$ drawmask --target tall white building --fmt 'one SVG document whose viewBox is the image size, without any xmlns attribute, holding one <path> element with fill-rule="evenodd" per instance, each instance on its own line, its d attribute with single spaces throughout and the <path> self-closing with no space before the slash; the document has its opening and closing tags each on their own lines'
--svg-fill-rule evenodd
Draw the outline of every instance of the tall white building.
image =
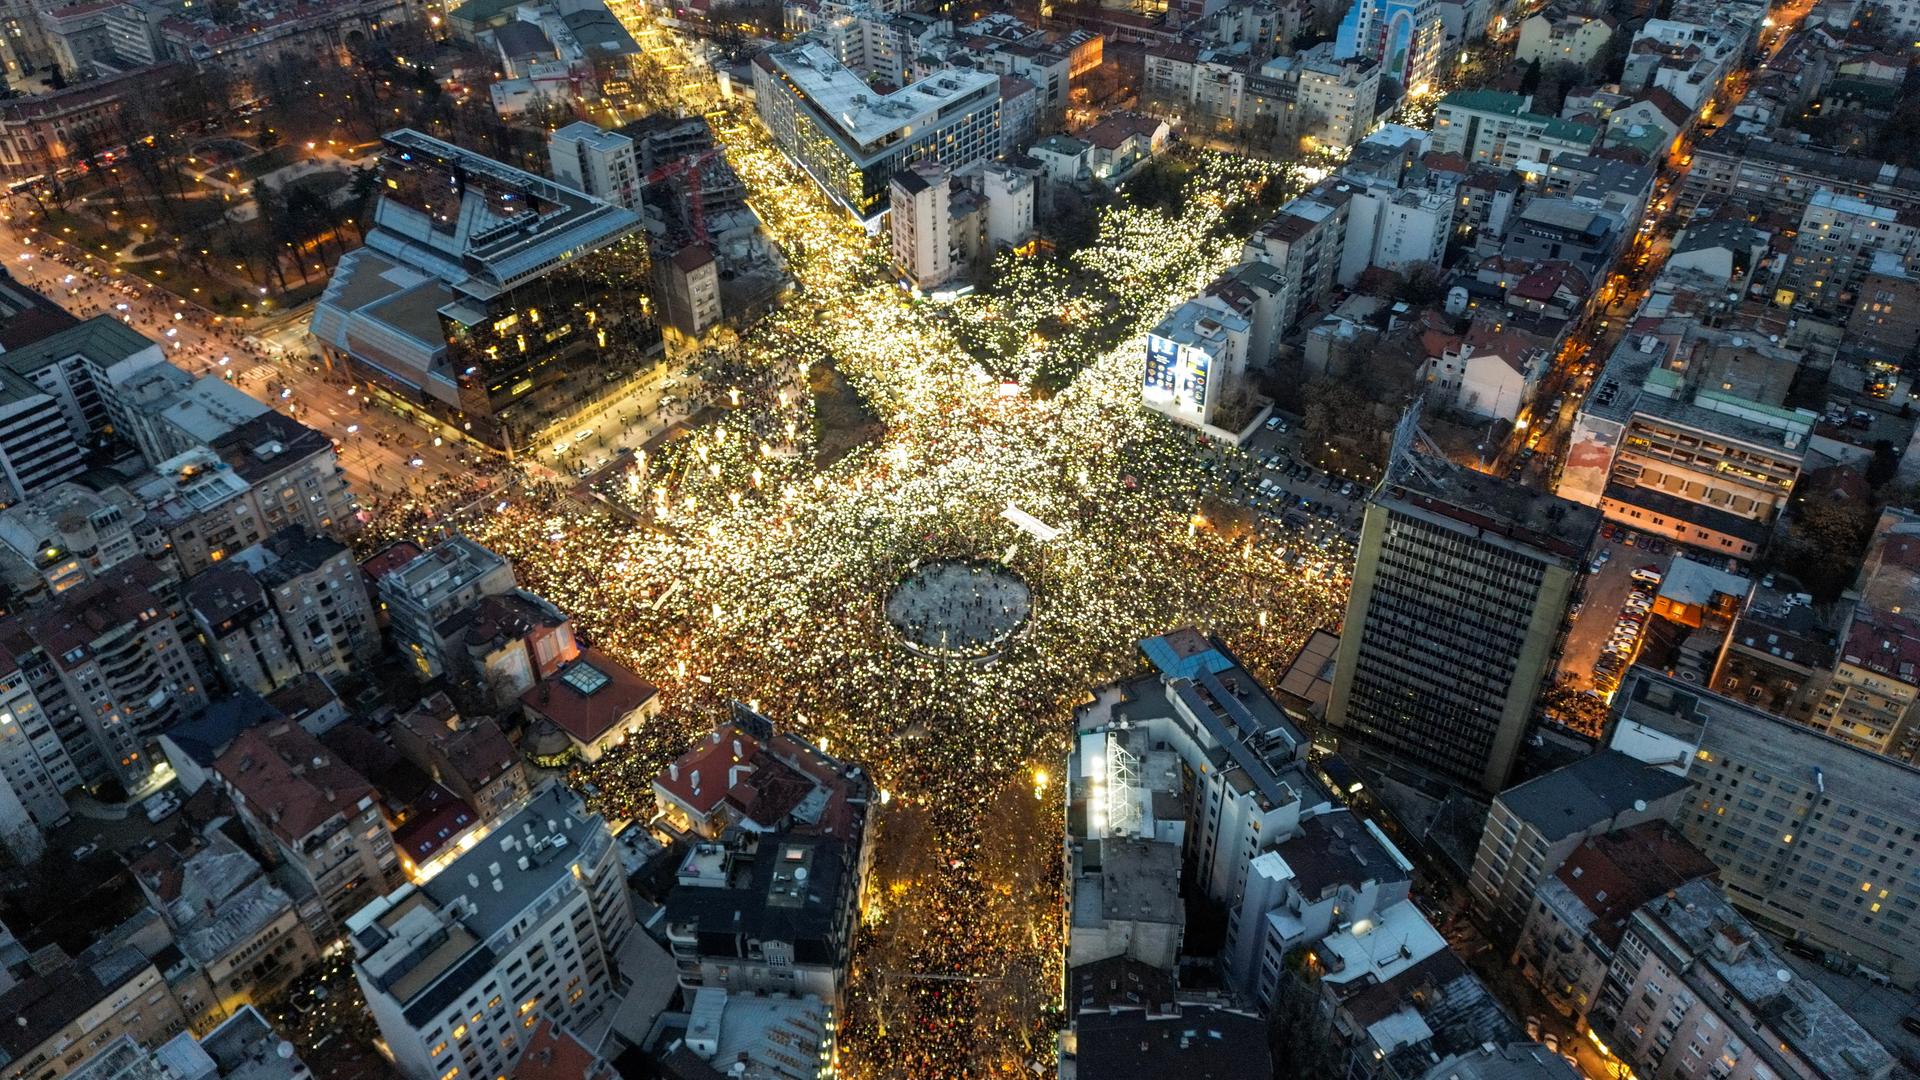
<svg viewBox="0 0 1920 1080">
<path fill-rule="evenodd" d="M 577 1032 L 617 1000 L 615 957 L 635 926 L 620 859 L 602 818 L 588 815 L 565 788 L 550 784 L 485 838 L 423 886 L 405 885 L 361 909 L 346 923 L 356 951 L 355 973 L 399 1073 L 408 1080 L 494 1077 L 508 1073 L 543 1016 Z"/>
<path fill-rule="evenodd" d="M 1036 186 L 1033 172 L 1000 163 L 989 163 L 981 170 L 981 194 L 986 202 L 987 232 L 990 245 L 996 249 L 1001 246 L 1016 247 L 1024 243 L 1035 234 Z"/>
<path fill-rule="evenodd" d="M 1227 394 L 1245 378 L 1252 323 L 1215 295 L 1185 302 L 1148 333 L 1142 391 L 1146 406 L 1197 428 L 1213 423 Z"/>
<path fill-rule="evenodd" d="M 643 178 L 635 141 L 624 133 L 606 130 L 586 121 L 576 121 L 550 133 L 548 141 L 549 171 L 555 179 L 584 193 L 630 209 L 638 208 Z"/>
<path fill-rule="evenodd" d="M 894 175 L 890 182 L 891 242 L 894 266 L 916 289 L 928 290 L 939 286 L 953 278 L 955 266 L 950 199 L 950 171 L 944 166 L 932 161 L 921 162 Z"/>
</svg>

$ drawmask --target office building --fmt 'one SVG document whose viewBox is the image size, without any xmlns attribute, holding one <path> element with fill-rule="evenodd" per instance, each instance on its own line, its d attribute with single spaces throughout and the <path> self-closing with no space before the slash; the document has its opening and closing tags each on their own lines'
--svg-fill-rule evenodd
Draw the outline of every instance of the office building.
<svg viewBox="0 0 1920 1080">
<path fill-rule="evenodd" d="M 1562 630 L 1563 619 L 1600 521 L 1597 512 L 1552 496 L 1402 449 L 1367 505 L 1327 719 L 1343 745 L 1442 780 L 1495 793 L 1504 787 Z"/>
<path fill-rule="evenodd" d="M 0 369 L 0 486 L 0 494 L 13 503 L 79 475 L 85 469 L 82 449 L 57 399 L 11 371 Z"/>
<path fill-rule="evenodd" d="M 802 166 L 833 199 L 865 222 L 887 210 L 890 181 L 896 172 L 927 157 L 954 169 L 995 157 L 1001 152 L 999 75 L 982 71 L 947 69 L 883 95 L 816 43 L 800 43 L 771 47 L 752 60 L 756 108 L 777 145 Z"/>
<path fill-rule="evenodd" d="M 1146 338 L 1146 360 L 1142 391 L 1146 406 L 1191 426 L 1204 428 L 1226 417 L 1229 396 L 1242 389 L 1246 379 L 1251 323 L 1217 295 L 1185 302 L 1150 331 Z"/>
<path fill-rule="evenodd" d="M 375 899 L 348 921 L 357 978 L 395 1066 L 405 1080 L 437 1080 L 451 1076 L 489 1077 L 509 1074 L 543 1019 L 577 1032 L 586 1028 L 618 999 L 617 954 L 635 928 L 622 865 L 602 818 L 588 814 L 565 788 L 549 784 L 460 858 L 423 885 L 406 885 Z"/>
<path fill-rule="evenodd" d="M 661 339 L 647 291 L 649 255 L 636 212 L 410 130 L 385 135 L 379 168 L 382 184 L 363 247 L 344 256 L 315 306 L 311 329 L 326 356 L 394 405 L 452 437 L 471 437 L 498 449 L 521 450 L 540 432 L 614 391 L 649 365 Z"/>
<path fill-rule="evenodd" d="M 370 782 L 299 725 L 283 720 L 241 730 L 214 763 L 213 771 L 250 835 L 310 891 L 336 923 L 399 881 L 398 859 Z"/>
<path fill-rule="evenodd" d="M 1920 910 L 1920 861 L 1908 853 L 1920 828 L 1920 768 L 1842 742 L 1793 720 L 1777 717 L 1638 666 L 1630 671 L 1615 699 L 1614 748 L 1686 777 L 1692 789 L 1677 821 L 1683 835 L 1717 864 L 1727 896 L 1761 927 L 1888 975 L 1901 986 L 1920 984 L 1920 936 L 1913 921 Z"/>
<path fill-rule="evenodd" d="M 1696 879 L 1642 905 L 1631 917 L 1588 1022 L 1596 1036 L 1640 1075 L 1652 1077 L 1722 1077 L 1732 1080 L 1798 1076 L 1838 1080 L 1877 1080 L 1892 1074 L 1896 1062 L 1886 1048 L 1811 981 L 1794 973 L 1709 881 Z"/>
<path fill-rule="evenodd" d="M 1531 102 L 1529 97 L 1492 90 L 1451 91 L 1439 102 L 1433 123 L 1433 151 L 1458 154 L 1474 165 L 1486 165 L 1498 168 L 1542 172 L 1558 154 L 1588 155 L 1600 138 L 1599 129 L 1529 111 Z"/>
<path fill-rule="evenodd" d="M 1586 840 L 1645 823 L 1672 820 L 1689 789 L 1682 779 L 1625 754 L 1605 750 L 1499 793 L 1492 804 L 1468 881 L 1475 912 L 1509 940 L 1522 928 L 1543 884 Z"/>
<path fill-rule="evenodd" d="M 1400 96 L 1426 93 L 1439 73 L 1440 58 L 1445 46 L 1445 31 L 1438 3 L 1433 0 L 1357 0 L 1347 11 L 1338 28 L 1334 53 L 1339 57 L 1363 57 L 1379 62 L 1381 76 L 1397 85 Z"/>
<path fill-rule="evenodd" d="M 146 369 L 165 363 L 162 348 L 110 314 L 101 314 L 23 345 L 9 347 L 0 366 L 56 399 L 76 440 L 86 442 L 120 420 L 115 405 L 117 389 Z"/>
<path fill-rule="evenodd" d="M 930 290 L 948 282 L 955 274 L 954 241 L 950 201 L 951 171 L 937 161 L 924 161 L 897 172 L 890 181 L 889 220 L 893 266 L 915 289 Z"/>
<path fill-rule="evenodd" d="M 504 594 L 516 587 L 512 569 L 504 558 L 457 533 L 378 578 L 377 594 L 384 605 L 396 644 L 406 650 L 423 680 L 445 673 L 453 662 L 451 648 L 441 632 L 441 625 L 482 597 Z"/>
<path fill-rule="evenodd" d="M 1801 360 L 1798 354 L 1758 336 L 1709 327 L 1694 317 L 1677 315 L 1670 318 L 1643 318 L 1620 342 L 1576 416 L 1567 459 L 1557 490 L 1562 497 L 1600 508 L 1611 522 L 1746 560 L 1758 553 L 1801 473 L 1817 414 L 1784 404 Z"/>
</svg>

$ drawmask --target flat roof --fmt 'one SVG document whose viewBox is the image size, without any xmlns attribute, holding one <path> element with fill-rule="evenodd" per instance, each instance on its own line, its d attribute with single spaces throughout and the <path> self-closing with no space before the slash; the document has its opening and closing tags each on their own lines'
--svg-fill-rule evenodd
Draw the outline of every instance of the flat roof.
<svg viewBox="0 0 1920 1080">
<path fill-rule="evenodd" d="M 808 42 L 772 49 L 762 54 L 778 74 L 785 78 L 818 114 L 828 119 L 841 135 L 863 148 L 906 128 L 918 128 L 942 110 L 983 89 L 992 88 L 997 95 L 1000 76 L 991 72 L 949 68 L 887 94 L 879 92 L 817 43 Z"/>
</svg>

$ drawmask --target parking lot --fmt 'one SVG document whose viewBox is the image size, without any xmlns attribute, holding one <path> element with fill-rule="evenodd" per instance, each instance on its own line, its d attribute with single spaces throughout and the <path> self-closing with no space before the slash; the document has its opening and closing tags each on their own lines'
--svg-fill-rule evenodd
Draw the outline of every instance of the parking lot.
<svg viewBox="0 0 1920 1080">
<path fill-rule="evenodd" d="M 1629 605 L 1651 607 L 1653 586 L 1635 590 L 1634 571 L 1649 567 L 1664 577 L 1674 556 L 1672 545 L 1620 530 L 1612 539 L 1603 539 L 1598 551 L 1606 554 L 1597 572 L 1589 568 L 1580 602 L 1564 644 L 1558 677 L 1569 689 L 1610 691 L 1614 684 L 1606 678 L 1602 661 L 1608 656 L 1610 643 L 1625 640 L 1630 630 L 1642 632 L 1651 613 L 1635 617 Z M 1641 642 L 1638 635 L 1625 652 L 1613 650 L 1618 659 L 1615 674 L 1630 664 Z M 1632 601 L 1638 591 L 1645 599 Z"/>
<path fill-rule="evenodd" d="M 1304 461 L 1298 451 L 1298 436 L 1290 419 L 1280 418 L 1280 424 L 1262 429 L 1244 448 L 1214 447 L 1207 460 L 1214 477 L 1213 495 L 1244 508 L 1254 516 L 1259 533 L 1273 537 L 1302 532 L 1317 540 L 1355 540 L 1357 535 L 1366 492 L 1361 483 L 1319 470 Z"/>
</svg>

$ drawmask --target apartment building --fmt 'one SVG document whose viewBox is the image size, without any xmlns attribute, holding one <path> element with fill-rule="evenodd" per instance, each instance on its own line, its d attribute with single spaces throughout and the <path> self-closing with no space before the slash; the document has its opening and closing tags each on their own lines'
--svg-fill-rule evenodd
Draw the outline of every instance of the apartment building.
<svg viewBox="0 0 1920 1080">
<path fill-rule="evenodd" d="M 1567 855 L 1560 867 L 1542 880 L 1528 899 L 1526 918 L 1510 960 L 1520 974 L 1538 989 L 1553 1009 L 1580 1026 L 1595 1004 L 1634 910 L 1696 879 L 1711 880 L 1718 871 L 1713 863 L 1662 820 L 1589 837 Z"/>
<path fill-rule="evenodd" d="M 1494 800 L 1469 875 L 1469 888 L 1476 912 L 1509 940 L 1522 930 L 1542 886 L 1580 846 L 1593 838 L 1646 823 L 1670 820 L 1686 797 L 1688 786 L 1681 778 L 1617 751 L 1603 750 L 1577 762 L 1503 791 Z"/>
<path fill-rule="evenodd" d="M 1920 858 L 1913 853 L 1920 826 L 1920 771 L 1906 763 L 1850 745 L 1813 729 L 1643 668 L 1633 668 L 1616 696 L 1613 748 L 1686 777 L 1692 789 L 1676 823 L 1685 837 L 1717 864 L 1728 897 L 1762 927 L 1891 976 L 1902 987 L 1920 982 L 1920 935 L 1914 927 L 1920 912 Z"/>
<path fill-rule="evenodd" d="M 1492 793 L 1503 789 L 1560 636 L 1565 613 L 1599 524 L 1599 515 L 1587 507 L 1403 450 L 1367 505 L 1327 719 L 1345 747 L 1425 773 L 1444 783 L 1470 785 Z"/>
<path fill-rule="evenodd" d="M 226 835 L 216 830 L 193 838 L 184 849 L 172 843 L 161 844 L 132 863 L 133 878 L 152 908 L 160 913 L 182 954 L 197 970 L 208 991 L 204 997 L 180 1003 L 190 1028 L 202 1032 L 247 1008 L 273 1000 L 318 961 L 319 949 L 292 899 L 266 876 L 259 864 Z"/>
<path fill-rule="evenodd" d="M 1632 915 L 1589 1019 L 1593 1032 L 1640 1075 L 1663 1080 L 1712 1077 L 1739 1080 L 1800 1076 L 1837 1080 L 1874 1080 L 1892 1075 L 1895 1060 L 1883 1045 L 1812 982 L 1794 973 L 1709 881 L 1695 879 L 1643 905 Z"/>
<path fill-rule="evenodd" d="M 1776 292 L 1776 302 L 1788 304 L 1803 301 L 1817 308 L 1848 311 L 1859 301 L 1861 285 L 1875 266 L 1897 266 L 1902 273 L 1920 269 L 1920 209 L 1904 212 L 1822 188 L 1807 201 L 1789 257 Z"/>
<path fill-rule="evenodd" d="M 1798 216 L 1821 189 L 1886 207 L 1900 213 L 1920 210 L 1920 170 L 1864 157 L 1832 153 L 1824 149 L 1766 137 L 1739 135 L 1736 125 L 1729 125 L 1693 146 L 1693 162 L 1681 186 L 1685 196 L 1711 204 L 1735 197 L 1754 212 L 1784 211 Z"/>
<path fill-rule="evenodd" d="M 552 131 L 548 137 L 549 172 L 556 180 L 603 201 L 632 210 L 638 209 L 644 177 L 633 138 L 623 132 L 606 130 L 586 121 L 576 121 Z"/>
<path fill-rule="evenodd" d="M 601 817 L 588 814 L 566 789 L 550 783 L 467 852 L 423 885 L 403 885 L 363 907 L 346 924 L 355 952 L 354 972 L 397 1070 L 407 1080 L 509 1075 L 544 1019 L 574 1032 L 586 1029 L 619 999 L 618 954 L 635 927 L 621 860 Z"/>
<path fill-rule="evenodd" d="M 164 535 L 182 574 L 194 574 L 293 525 L 324 534 L 344 526 L 356 507 L 329 437 L 277 412 L 266 411 L 219 436 L 211 445 L 191 450 L 156 465 L 154 474 L 134 484 L 134 494 L 147 504 L 148 520 Z"/>
<path fill-rule="evenodd" d="M 299 725 L 284 720 L 242 730 L 214 763 L 214 772 L 250 835 L 316 895 L 336 924 L 400 880 L 397 856 L 370 782 Z"/>
<path fill-rule="evenodd" d="M 1490 90 L 1452 91 L 1439 101 L 1432 126 L 1434 152 L 1460 154 L 1471 164 L 1524 170 L 1527 165 L 1542 171 L 1558 154 L 1588 155 L 1601 136 L 1597 128 L 1528 111 L 1532 100 L 1526 96 Z"/>
<path fill-rule="evenodd" d="M 890 179 L 902 169 L 927 157 L 955 169 L 997 156 L 1000 151 L 1000 79 L 995 73 L 954 69 L 940 71 L 883 95 L 816 43 L 797 43 L 764 50 L 753 59 L 756 109 L 777 144 L 795 159 L 833 199 L 862 221 L 871 221 L 887 209 Z"/>
<path fill-rule="evenodd" d="M 915 289 L 928 291 L 947 283 L 955 274 L 955 243 L 950 202 L 951 171 L 937 161 L 924 161 L 899 171 L 890 179 L 889 226 L 894 269 Z"/>
<path fill-rule="evenodd" d="M 1329 179 L 1288 203 L 1250 236 L 1242 250 L 1242 262 L 1263 262 L 1280 271 L 1287 286 L 1278 303 L 1277 325 L 1284 330 L 1295 324 L 1310 310 L 1327 306 L 1337 285 L 1345 247 L 1352 185 Z"/>
<path fill-rule="evenodd" d="M 1207 428 L 1218 419 L 1230 420 L 1236 428 L 1247 418 L 1229 418 L 1224 407 L 1246 381 L 1252 323 L 1219 295 L 1210 295 L 1183 303 L 1148 332 L 1142 393 L 1146 406 L 1192 427 Z"/>
<path fill-rule="evenodd" d="M 1592 63 L 1617 30 L 1617 22 L 1610 16 L 1595 16 L 1584 12 L 1547 9 L 1539 11 L 1522 21 L 1514 57 L 1516 63 L 1540 63 L 1544 68 L 1559 63 L 1572 63 L 1583 67 Z"/>
<path fill-rule="evenodd" d="M 1382 77 L 1398 85 L 1400 96 L 1425 93 L 1440 73 L 1440 58 L 1446 46 L 1444 21 L 1437 0 L 1360 0 L 1349 7 L 1338 28 L 1335 44 L 1336 57 L 1365 57 L 1379 63 Z"/>
<path fill-rule="evenodd" d="M 483 821 L 494 821 L 529 795 L 530 787 L 525 765 L 497 723 L 487 718 L 471 718 L 460 715 L 445 694 L 435 694 L 401 717 L 390 730 L 396 748 L 425 773 L 475 810 Z"/>
<path fill-rule="evenodd" d="M 1133 837 L 1177 846 L 1193 886 L 1231 910 L 1245 890 L 1251 862 L 1264 844 L 1295 834 L 1302 820 L 1327 806 L 1329 798 L 1306 763 L 1306 739 L 1294 722 L 1222 645 L 1193 629 L 1182 629 L 1139 643 L 1154 672 L 1099 689 L 1094 702 L 1076 711 L 1076 748 L 1069 764 L 1069 815 L 1087 814 L 1086 840 Z"/>
<path fill-rule="evenodd" d="M 143 1046 L 155 1046 L 186 1029 L 186 1021 L 161 972 L 134 948 L 121 948 L 84 960 L 61 959 L 56 967 L 31 972 L 0 995 L 0 1009 L 13 1020 L 0 1028 L 0 1080 L 61 1080 L 76 1071 L 86 1060 L 123 1037 Z"/>
<path fill-rule="evenodd" d="M 32 661 L 27 661 L 29 680 L 41 705 L 54 713 L 53 723 L 85 779 L 96 779 L 110 774 L 131 792 L 144 787 L 161 760 L 151 745 L 161 732 L 206 705 L 205 685 L 177 625 L 174 610 L 160 594 L 164 587 L 160 570 L 139 559 L 62 594 L 55 603 L 23 616 L 23 628 L 29 641 L 45 658 L 44 676 L 35 681 Z M 83 736 L 91 741 L 94 754 L 83 754 L 74 745 Z"/>
<path fill-rule="evenodd" d="M 82 779 L 47 710 L 43 708 L 22 665 L 5 644 L 0 644 L 0 778 L 25 813 L 24 821 L 16 817 L 7 830 L 16 851 L 41 847 L 40 834 L 67 821 L 70 813 L 64 794 L 81 786 Z"/>
<path fill-rule="evenodd" d="M 100 490 L 65 482 L 0 511 L 0 571 L 16 595 L 32 603 L 49 594 L 57 595 L 125 562 L 158 549 L 154 530 L 147 526 L 145 508 L 123 487 L 112 484 Z"/>
<path fill-rule="evenodd" d="M 516 587 L 511 565 L 502 557 L 457 533 L 378 579 L 377 590 L 396 642 L 408 651 L 422 680 L 447 672 L 453 661 L 448 641 L 441 633 L 441 625 L 482 597 L 501 595 Z"/>
</svg>

